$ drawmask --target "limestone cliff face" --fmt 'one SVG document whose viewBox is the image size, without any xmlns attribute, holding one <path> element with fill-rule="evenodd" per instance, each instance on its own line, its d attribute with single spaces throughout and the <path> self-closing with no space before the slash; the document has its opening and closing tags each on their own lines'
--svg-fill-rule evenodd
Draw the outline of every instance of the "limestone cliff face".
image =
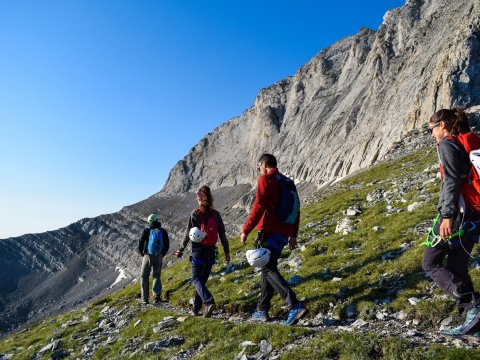
<svg viewBox="0 0 480 360">
<path fill-rule="evenodd" d="M 423 125 L 436 110 L 457 105 L 469 107 L 480 103 L 480 3 L 476 0 L 409 0 L 404 6 L 387 12 L 378 32 L 363 28 L 355 35 L 341 40 L 318 54 L 294 75 L 260 91 L 253 106 L 237 117 L 217 128 L 198 143 L 173 169 L 163 190 L 164 193 L 188 192 L 202 184 L 208 184 L 214 188 L 254 182 L 256 161 L 261 152 L 271 152 L 279 158 L 281 170 L 299 180 L 318 185 L 368 166 L 384 156 L 392 145 L 408 131 Z"/>
</svg>

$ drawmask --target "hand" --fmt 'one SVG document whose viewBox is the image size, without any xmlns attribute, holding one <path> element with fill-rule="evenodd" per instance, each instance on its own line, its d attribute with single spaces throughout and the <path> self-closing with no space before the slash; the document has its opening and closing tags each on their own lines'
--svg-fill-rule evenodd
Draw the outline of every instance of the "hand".
<svg viewBox="0 0 480 360">
<path fill-rule="evenodd" d="M 243 233 L 242 233 L 240 237 L 240 240 L 242 245 L 246 245 L 247 240 L 248 236 L 247 234 Z"/>
<path fill-rule="evenodd" d="M 297 248 L 297 244 L 296 237 L 289 237 L 288 240 L 288 242 L 290 250 L 292 250 L 296 248 Z"/>
<path fill-rule="evenodd" d="M 230 259 L 230 254 L 225 254 L 225 262 L 228 264 L 229 263 L 231 258 Z"/>
<path fill-rule="evenodd" d="M 439 233 L 440 237 L 444 240 L 447 240 L 448 238 L 452 233 L 452 229 L 453 219 L 449 218 L 444 218 L 446 219 L 443 219 L 440 225 Z"/>
<path fill-rule="evenodd" d="M 181 258 L 183 254 L 184 253 L 180 250 L 176 250 L 178 251 L 174 251 L 172 254 L 172 255 L 178 257 L 176 258 Z"/>
</svg>

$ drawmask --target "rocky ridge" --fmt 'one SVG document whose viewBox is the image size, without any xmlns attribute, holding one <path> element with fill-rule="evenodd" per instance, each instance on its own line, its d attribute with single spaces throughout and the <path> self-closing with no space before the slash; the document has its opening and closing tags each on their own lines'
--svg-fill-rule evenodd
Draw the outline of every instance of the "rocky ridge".
<svg viewBox="0 0 480 360">
<path fill-rule="evenodd" d="M 254 166 L 259 155 L 263 151 L 278 154 L 285 173 L 300 181 L 312 183 L 318 186 L 366 167 L 385 157 L 392 146 L 408 131 L 420 128 L 436 110 L 458 106 L 469 107 L 480 103 L 479 79 L 480 27 L 480 4 L 474 0 L 451 1 L 445 0 L 411 0 L 403 6 L 386 13 L 382 24 L 376 32 L 363 27 L 357 34 L 341 40 L 319 53 L 294 75 L 261 90 L 255 100 L 255 104 L 240 116 L 225 123 L 203 138 L 171 172 L 163 191 L 172 194 L 187 192 L 205 183 L 214 188 L 252 183 L 255 177 Z"/>
</svg>

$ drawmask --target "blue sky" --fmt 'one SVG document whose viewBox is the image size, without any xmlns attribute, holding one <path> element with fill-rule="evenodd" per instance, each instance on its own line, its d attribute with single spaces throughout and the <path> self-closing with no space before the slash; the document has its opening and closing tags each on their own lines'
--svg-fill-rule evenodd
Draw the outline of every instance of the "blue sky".
<svg viewBox="0 0 480 360">
<path fill-rule="evenodd" d="M 340 39 L 356 33 L 362 25 L 377 30 L 386 10 L 403 5 L 402 0 L 324 1 L 260 1 L 207 1 L 107 1 L 77 0 L 63 1 L 1 0 L 0 5 L 0 238 L 57 229 L 80 219 L 118 211 L 124 206 L 140 201 L 161 190 L 171 168 L 203 137 L 214 128 L 250 107 L 260 89 L 293 74 L 315 54 Z"/>
</svg>

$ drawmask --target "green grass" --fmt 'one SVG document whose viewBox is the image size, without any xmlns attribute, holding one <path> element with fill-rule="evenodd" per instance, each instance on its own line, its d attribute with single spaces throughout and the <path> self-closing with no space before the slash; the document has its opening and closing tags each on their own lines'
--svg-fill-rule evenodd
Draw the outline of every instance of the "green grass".
<svg viewBox="0 0 480 360">
<path fill-rule="evenodd" d="M 313 315 L 330 313 L 338 319 L 345 319 L 347 305 L 356 304 L 357 316 L 367 320 L 375 317 L 377 311 L 384 309 L 391 313 L 404 310 L 409 319 L 420 319 L 419 330 L 438 331 L 438 321 L 455 313 L 453 301 L 439 296 L 442 292 L 435 289 L 433 297 L 428 294 L 431 284 L 422 271 L 421 262 L 424 249 L 420 244 L 424 239 L 413 231 L 420 224 L 427 224 L 434 217 L 438 191 L 438 182 L 423 184 L 415 180 L 417 176 L 436 162 L 436 154 L 430 149 L 423 149 L 394 162 L 387 162 L 350 177 L 316 194 L 317 200 L 303 208 L 299 238 L 299 246 L 305 245 L 305 250 L 285 250 L 282 257 L 286 260 L 298 257 L 303 261 L 297 272 L 291 271 L 286 263 L 281 264 L 280 269 L 286 278 L 298 273 L 304 280 L 293 288 L 299 298 L 304 300 Z M 140 285 L 132 285 L 94 302 L 86 308 L 46 319 L 30 327 L 27 331 L 15 333 L 0 341 L 0 353 L 14 353 L 20 358 L 27 358 L 55 338 L 63 339 L 62 349 L 73 349 L 73 357 L 81 357 L 82 337 L 94 330 L 100 318 L 99 311 L 107 305 L 119 310 L 128 305 L 133 313 L 127 325 L 117 336 L 115 342 L 96 351 L 94 359 L 119 358 L 127 348 L 126 357 L 142 345 L 135 344 L 135 339 L 141 339 L 141 344 L 171 336 L 182 336 L 186 343 L 164 350 L 161 354 L 142 351 L 136 356 L 147 359 L 170 358 L 182 350 L 196 351 L 196 359 L 231 359 L 242 350 L 240 344 L 248 339 L 258 346 L 248 347 L 246 354 L 258 352 L 260 340 L 267 340 L 275 350 L 284 350 L 281 359 L 434 359 L 479 358 L 477 351 L 440 345 L 416 346 L 402 338 L 384 338 L 372 333 L 318 332 L 302 327 L 291 328 L 272 324 L 263 325 L 235 324 L 218 320 L 189 317 L 157 335 L 152 330 L 164 316 L 179 316 L 157 308 L 143 309 L 136 304 Z M 239 238 L 230 239 L 232 258 L 237 270 L 225 276 L 221 275 L 224 264 L 215 265 L 208 285 L 219 307 L 228 313 L 248 313 L 254 309 L 260 293 L 259 277 L 246 263 L 244 253 L 247 248 L 240 245 Z M 187 258 L 176 262 L 162 272 L 163 291 L 170 303 L 178 307 L 188 308 L 194 290 L 189 281 L 190 267 Z M 355 230 L 347 235 L 335 234 L 335 226 L 344 216 L 341 212 L 358 203 L 363 204 Z M 385 202 L 367 203 L 366 196 L 376 190 L 384 192 L 390 191 L 397 199 L 389 205 L 403 210 L 388 215 Z M 284 316 L 286 311 L 277 295 L 272 302 L 271 316 Z M 308 339 L 307 344 L 288 351 L 283 346 L 302 338 Z M 401 183 L 412 184 L 403 196 L 404 202 L 396 194 Z M 471 274 L 475 286 L 480 288 L 480 271 L 472 269 Z M 407 205 L 420 200 L 423 204 L 412 212 L 406 211 Z M 81 323 L 72 327 L 61 328 L 61 323 L 77 319 Z M 424 298 L 414 307 L 408 301 L 409 297 Z M 339 300 L 337 294 L 346 287 L 345 299 Z M 401 252 L 401 246 L 406 243 L 411 244 L 407 250 Z M 385 306 L 377 304 L 388 297 L 389 303 Z M 253 247 L 254 233 L 249 237 L 249 245 Z M 373 226 L 380 226 L 383 230 L 376 232 Z M 134 328 L 136 320 L 142 320 L 141 324 Z M 421 200 L 428 193 L 428 201 Z M 81 321 L 86 314 L 89 320 Z M 332 282 L 333 277 L 342 278 Z"/>
</svg>

